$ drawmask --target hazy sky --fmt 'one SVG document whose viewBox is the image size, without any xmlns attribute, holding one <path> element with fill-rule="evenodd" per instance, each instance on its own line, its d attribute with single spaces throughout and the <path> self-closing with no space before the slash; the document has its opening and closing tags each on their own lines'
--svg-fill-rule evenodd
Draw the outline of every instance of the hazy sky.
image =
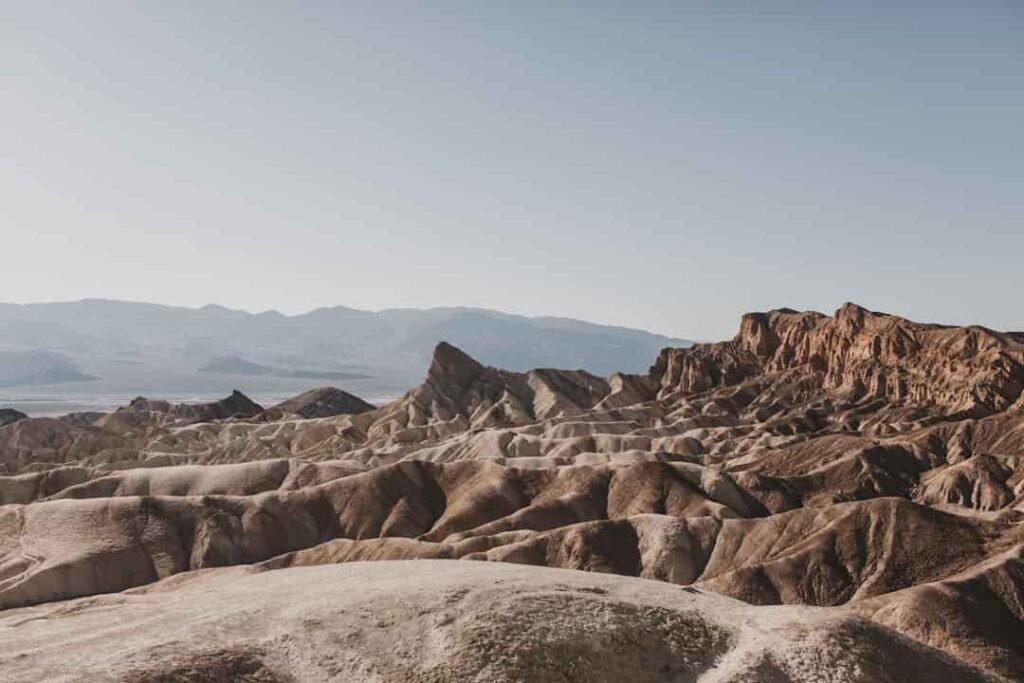
<svg viewBox="0 0 1024 683">
<path fill-rule="evenodd" d="M 921 319 L 1024 329 L 1024 3 L 1011 1 L 958 3 L 410 2 L 324 3 L 180 2 L 2 2 L 0 33 L 0 300 L 23 302 L 101 297 L 295 312 L 335 303 L 359 307 L 478 305 L 519 313 L 567 315 L 703 339 L 732 336 L 740 312 L 784 306 L 832 311 L 847 299 Z"/>
</svg>

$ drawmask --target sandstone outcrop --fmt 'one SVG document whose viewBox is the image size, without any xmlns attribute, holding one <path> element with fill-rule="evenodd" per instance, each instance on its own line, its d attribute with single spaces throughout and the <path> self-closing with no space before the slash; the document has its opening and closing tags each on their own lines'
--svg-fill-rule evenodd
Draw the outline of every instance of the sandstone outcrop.
<svg viewBox="0 0 1024 683">
<path fill-rule="evenodd" d="M 788 309 L 744 315 L 738 336 L 729 342 L 665 350 L 651 371 L 660 381 L 662 395 L 704 391 L 713 388 L 740 384 L 755 377 L 769 377 L 791 388 L 801 387 L 804 392 L 822 389 L 855 402 L 869 396 L 894 402 L 905 401 L 950 416 L 985 416 L 1005 410 L 1019 400 L 1024 390 L 1024 342 L 1017 336 L 975 326 L 962 328 L 914 323 L 895 316 L 871 312 L 853 304 L 846 304 L 831 318 L 818 313 L 798 313 Z"/>
</svg>

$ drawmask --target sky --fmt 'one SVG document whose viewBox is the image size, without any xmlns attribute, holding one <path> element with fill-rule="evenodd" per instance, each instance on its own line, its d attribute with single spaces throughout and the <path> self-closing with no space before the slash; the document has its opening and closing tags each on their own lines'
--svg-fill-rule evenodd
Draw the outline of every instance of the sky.
<svg viewBox="0 0 1024 683">
<path fill-rule="evenodd" d="M 743 312 L 783 307 L 832 311 L 847 301 L 921 320 L 1024 330 L 1024 5 L 1019 2 L 475 2 L 0 2 L 0 301 L 27 302 L 101 297 L 194 306 L 213 302 L 246 310 L 296 312 L 337 304 L 367 309 L 471 305 L 530 315 L 564 315 L 701 340 L 731 337 Z"/>
</svg>

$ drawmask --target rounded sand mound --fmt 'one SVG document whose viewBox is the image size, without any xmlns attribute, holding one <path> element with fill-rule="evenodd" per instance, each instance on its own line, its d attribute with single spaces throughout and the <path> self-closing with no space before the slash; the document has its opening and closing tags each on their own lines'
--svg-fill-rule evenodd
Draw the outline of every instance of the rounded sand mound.
<svg viewBox="0 0 1024 683">
<path fill-rule="evenodd" d="M 261 572 L 245 567 L 187 573 L 135 591 L 4 612 L 0 620 L 0 667 L 10 681 L 128 680 L 132 681 L 376 681 L 380 682 L 501 681 L 663 681 L 712 683 L 716 681 L 978 681 L 987 679 L 885 628 L 838 611 L 796 607 L 755 608 L 730 599 L 653 581 L 543 568 L 486 563 L 424 560 L 301 567 Z"/>
</svg>

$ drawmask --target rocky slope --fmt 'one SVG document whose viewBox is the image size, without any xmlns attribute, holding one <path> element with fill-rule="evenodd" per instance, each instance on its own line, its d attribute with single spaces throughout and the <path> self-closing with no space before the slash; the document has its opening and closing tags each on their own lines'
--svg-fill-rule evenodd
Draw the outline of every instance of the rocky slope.
<svg viewBox="0 0 1024 683">
<path fill-rule="evenodd" d="M 525 564 L 653 579 L 744 601 L 707 597 L 751 622 L 715 621 L 727 642 L 708 661 L 666 671 L 668 680 L 814 680 L 788 663 L 792 629 L 821 630 L 819 645 L 836 635 L 857 674 L 830 680 L 974 680 L 1024 677 L 1024 335 L 920 324 L 846 304 L 833 316 L 784 310 L 745 316 L 734 340 L 662 351 L 647 375 L 596 376 L 577 370 L 506 371 L 485 366 L 449 344 L 438 345 L 424 382 L 390 405 L 374 408 L 339 390 L 317 390 L 265 411 L 240 394 L 206 406 L 180 406 L 140 399 L 113 414 L 18 420 L 0 429 L 0 606 L 13 611 L 60 609 L 28 606 L 156 584 L 173 593 L 192 585 L 209 600 L 223 593 L 225 611 L 270 589 L 253 587 L 267 580 L 286 593 L 305 567 L 369 560 L 442 559 Z M 210 666 L 251 666 L 271 681 L 288 667 L 278 650 L 250 644 L 237 651 L 210 651 Z M 487 680 L 517 679 L 516 659 L 493 670 L 425 646 L 440 637 L 425 625 L 409 646 Z M 1 616 L 0 643 L 28 645 L 54 626 Z M 542 610 L 531 623 L 541 632 L 564 627 L 587 642 L 603 642 L 586 620 L 547 623 Z M 417 669 L 382 669 L 372 647 L 357 656 L 382 681 L 435 674 Z M 622 649 L 624 657 L 668 658 L 651 634 Z M 774 645 L 755 656 L 737 645 L 754 622 Z M 538 673 L 538 680 L 602 680 L 586 667 L 587 645 L 578 670 Z M 96 613 L 132 613 L 133 597 L 98 599 Z M 891 657 L 905 656 L 944 674 L 916 679 Z M 456 563 L 469 583 L 492 575 L 478 563 Z M 773 620 L 781 605 L 822 606 L 821 612 L 786 611 L 789 627 Z M 124 676 L 143 670 L 112 655 L 103 661 Z M 192 571 L 244 564 L 252 570 L 229 570 L 192 581 Z M 181 599 L 183 624 L 202 617 L 186 598 Z M 392 639 L 405 633 L 401 618 L 381 628 Z M 373 591 L 370 571 L 322 568 L 315 571 L 351 571 Z M 798 639 L 810 657 L 838 657 Z M 145 675 L 178 671 L 171 661 Z M 470 611 L 465 624 L 472 632 L 481 616 Z M 419 574 L 420 564 L 387 571 Z"/>
<path fill-rule="evenodd" d="M 1024 389 L 1024 340 L 1018 335 L 1000 333 L 980 327 L 957 328 L 914 323 L 895 316 L 871 312 L 853 304 L 845 304 L 832 318 L 813 312 L 799 313 L 787 309 L 744 315 L 738 336 L 730 342 L 663 351 L 652 371 L 660 383 L 660 397 L 740 384 L 753 379 L 778 382 L 772 392 L 788 389 L 801 398 L 810 398 L 818 390 L 851 403 L 873 398 L 923 407 L 947 417 L 981 417 L 1003 411 L 1019 400 Z"/>
<path fill-rule="evenodd" d="M 26 419 L 28 416 L 20 411 L 8 408 L 2 408 L 0 411 L 0 427 L 2 427 L 22 419 Z"/>
<path fill-rule="evenodd" d="M 682 681 L 905 682 L 943 680 L 971 682 L 988 680 L 985 674 L 856 615 L 826 613 L 799 607 L 766 608 L 753 612 L 737 601 L 661 583 L 522 566 L 422 561 L 311 567 L 269 572 L 240 568 L 212 571 L 122 594 L 0 613 L 0 667 L 16 680 L 225 681 L 361 680 L 387 682 L 465 681 Z M 69 659 L 69 646 L 81 655 Z"/>
<path fill-rule="evenodd" d="M 263 421 L 273 421 L 285 418 L 318 418 L 349 414 L 358 414 L 374 410 L 373 405 L 352 394 L 333 387 L 320 387 L 303 393 L 280 403 L 266 410 L 260 417 Z"/>
</svg>

